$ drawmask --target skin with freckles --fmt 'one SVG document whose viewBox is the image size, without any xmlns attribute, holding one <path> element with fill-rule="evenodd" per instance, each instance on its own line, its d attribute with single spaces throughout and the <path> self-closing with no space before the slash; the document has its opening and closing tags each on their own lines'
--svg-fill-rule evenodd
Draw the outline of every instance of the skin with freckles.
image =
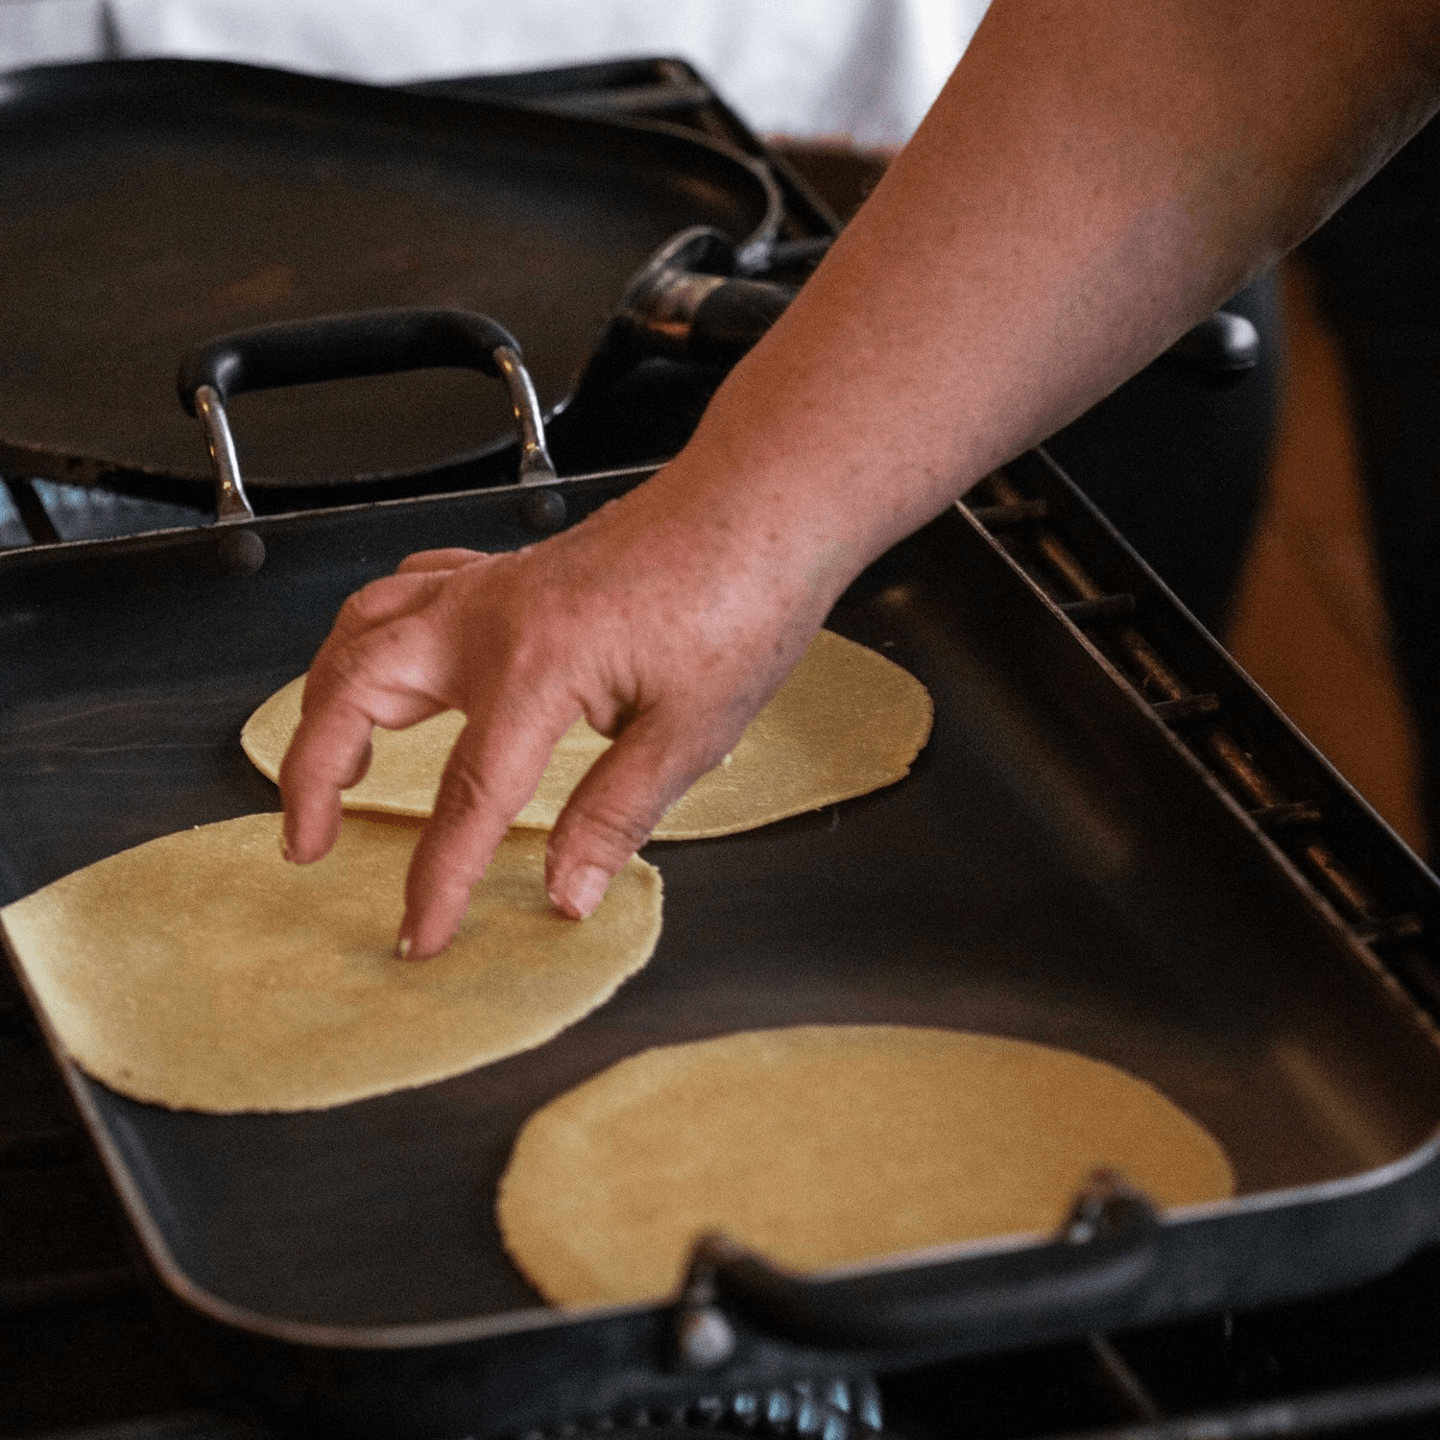
<svg viewBox="0 0 1440 1440">
<path fill-rule="evenodd" d="M 793 665 L 847 583 L 870 561 L 1002 463 L 1083 412 L 1306 235 L 1440 106 L 1440 0 L 1155 0 L 1141 7 L 1102 0 L 996 0 L 931 114 L 794 303 L 721 388 L 688 447 L 648 482 L 561 535 L 510 555 L 430 551 L 350 599 L 311 668 L 302 723 L 281 771 L 288 855 L 302 864 L 324 855 L 339 830 L 339 790 L 363 771 L 372 726 L 403 727 L 453 705 L 468 716 L 408 878 L 401 950 L 419 959 L 444 948 L 509 821 L 529 796 L 555 740 L 579 715 L 617 740 L 575 793 L 551 836 L 546 882 L 560 912 L 582 918 L 671 801 L 726 752 Z"/>
</svg>

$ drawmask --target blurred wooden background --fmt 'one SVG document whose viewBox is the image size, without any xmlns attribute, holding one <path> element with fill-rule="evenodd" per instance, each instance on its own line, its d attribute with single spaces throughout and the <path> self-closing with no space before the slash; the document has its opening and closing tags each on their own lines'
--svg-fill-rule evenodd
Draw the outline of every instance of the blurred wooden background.
<svg viewBox="0 0 1440 1440">
<path fill-rule="evenodd" d="M 1425 838 L 1416 796 L 1413 725 L 1395 680 L 1386 615 L 1379 596 L 1342 370 L 1335 342 L 1320 317 L 1302 260 L 1291 259 L 1282 272 L 1286 324 L 1287 366 L 1279 431 L 1265 510 L 1251 551 L 1231 632 L 1224 640 L 1240 663 L 1323 753 L 1413 847 L 1423 851 Z"/>
<path fill-rule="evenodd" d="M 1320 316 L 1302 260 L 1292 258 L 1282 269 L 1285 321 L 1286 370 L 1278 433 L 1265 506 L 1248 559 L 1230 633 L 1221 637 L 1237 660 L 1332 763 L 1412 846 L 1423 853 L 1425 840 L 1416 789 L 1414 725 L 1397 686 L 1385 613 L 1379 594 L 1342 369 L 1335 343 Z M 886 156 L 848 145 L 780 140 L 773 142 L 844 219 L 853 213 L 883 172 Z"/>
</svg>

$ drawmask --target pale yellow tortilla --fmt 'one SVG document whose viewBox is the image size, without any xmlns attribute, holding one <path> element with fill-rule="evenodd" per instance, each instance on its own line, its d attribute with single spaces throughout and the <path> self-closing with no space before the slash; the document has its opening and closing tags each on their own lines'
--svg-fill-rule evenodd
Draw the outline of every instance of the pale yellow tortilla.
<svg viewBox="0 0 1440 1440">
<path fill-rule="evenodd" d="M 926 688 L 906 671 L 868 648 L 822 630 L 783 687 L 759 713 L 724 764 L 703 775 L 663 817 L 652 838 L 684 840 L 736 833 L 870 792 L 902 779 L 929 736 L 933 708 Z M 465 720 L 453 710 L 403 731 L 375 730 L 370 771 L 342 797 L 347 808 L 421 817 L 431 814 L 443 766 Z M 560 739 L 534 796 L 515 819 L 516 826 L 549 829 L 585 772 L 610 742 L 581 720 Z M 244 725 L 241 743 L 252 762 L 273 781 L 299 721 L 304 677 L 299 677 L 262 704 Z"/>
<path fill-rule="evenodd" d="M 943 1030 L 885 1026 L 778 1028 L 646 1051 L 615 1065 L 539 1110 L 523 1127 L 498 1190 L 497 1215 L 506 1248 L 520 1269 L 547 1298 L 564 1306 L 651 1301 L 674 1294 L 696 1237 L 715 1231 L 787 1267 L 808 1272 L 924 1247 L 1009 1233 L 1053 1231 L 1093 1168 L 1112 1166 L 1164 1207 L 1233 1195 L 1234 1178 L 1223 1150 L 1208 1133 L 1150 1085 L 1110 1065 L 1073 1053 L 1012 1039 Z"/>
<path fill-rule="evenodd" d="M 0 923 L 62 1045 L 82 1069 L 128 1096 L 172 1107 L 219 1112 L 317 1109 L 435 1081 L 540 1044 L 605 1002 L 652 954 L 661 925 L 661 882 L 654 867 L 632 859 L 592 916 L 579 924 L 556 916 L 545 893 L 542 834 L 518 831 L 507 838 L 479 886 L 455 942 L 435 959 L 410 964 L 393 957 L 407 866 L 419 828 L 399 823 L 348 817 L 334 851 L 307 868 L 285 863 L 280 854 L 280 816 L 254 815 L 166 836 L 77 871 L 0 911 Z"/>
</svg>

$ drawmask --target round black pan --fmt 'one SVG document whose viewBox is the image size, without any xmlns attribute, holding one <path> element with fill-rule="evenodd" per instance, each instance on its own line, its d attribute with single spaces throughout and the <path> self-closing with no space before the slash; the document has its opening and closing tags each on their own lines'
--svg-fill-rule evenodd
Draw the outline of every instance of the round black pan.
<svg viewBox="0 0 1440 1440">
<path fill-rule="evenodd" d="M 45 67 L 0 76 L 0 469 L 190 499 L 211 482 L 201 433 L 175 401 L 175 366 L 192 345 L 219 334 L 273 321 L 392 305 L 450 305 L 492 314 L 518 335 L 546 409 L 562 404 L 630 276 L 669 235 L 694 224 L 714 225 L 742 246 L 764 245 L 778 223 L 774 185 L 739 152 L 660 124 L 562 115 L 506 104 L 423 95 L 231 64 L 156 59 Z M 232 415 L 248 486 L 281 491 L 351 485 L 463 464 L 511 439 L 504 390 L 474 375 L 435 371 L 245 396 Z"/>
</svg>

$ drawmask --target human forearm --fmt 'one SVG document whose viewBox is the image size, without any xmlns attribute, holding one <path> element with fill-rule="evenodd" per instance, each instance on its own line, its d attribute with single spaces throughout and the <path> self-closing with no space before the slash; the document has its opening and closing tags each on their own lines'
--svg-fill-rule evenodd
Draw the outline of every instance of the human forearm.
<svg viewBox="0 0 1440 1440">
<path fill-rule="evenodd" d="M 1300 238 L 1393 150 L 1435 104 L 1440 6 L 1309 3 L 1115 6 L 1103 0 L 998 0 L 934 111 L 785 317 L 721 390 L 691 448 L 723 457 L 730 505 L 744 505 L 747 487 L 784 493 L 801 530 L 818 505 L 833 525 L 830 540 L 862 563 L 1014 453 L 1050 434 L 1126 378 Z"/>
</svg>

